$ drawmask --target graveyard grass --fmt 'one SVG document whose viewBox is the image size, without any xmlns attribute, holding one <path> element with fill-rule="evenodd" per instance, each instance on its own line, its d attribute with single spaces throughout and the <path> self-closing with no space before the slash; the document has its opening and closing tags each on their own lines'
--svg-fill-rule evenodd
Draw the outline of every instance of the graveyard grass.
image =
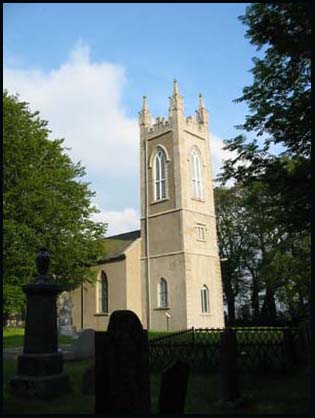
<svg viewBox="0 0 315 418">
<path fill-rule="evenodd" d="M 300 414 L 308 412 L 309 386 L 309 369 L 302 369 L 286 375 L 272 375 L 266 376 L 254 374 L 241 376 L 240 386 L 243 394 L 248 400 L 245 406 L 232 409 L 219 403 L 220 395 L 220 376 L 215 373 L 190 373 L 185 408 L 185 413 L 217 414 L 282 414 L 293 413 Z M 9 384 L 10 379 L 16 374 L 16 360 L 6 359 L 3 363 L 3 389 L 4 413 L 9 414 L 66 414 L 94 414 L 94 396 L 82 395 L 81 390 L 82 376 L 84 371 L 90 364 L 88 360 L 74 361 L 65 361 L 64 366 L 65 372 L 69 377 L 72 392 L 49 402 L 37 400 L 28 401 L 15 399 L 10 395 Z M 24 329 L 5 328 L 3 332 L 3 347 L 7 348 L 23 346 Z M 161 374 L 157 372 L 151 374 L 151 388 L 152 412 L 157 413 Z M 153 339 L 166 335 L 166 332 L 150 332 L 148 338 Z M 59 337 L 59 344 L 71 344 L 71 337 Z"/>
<path fill-rule="evenodd" d="M 3 328 L 3 348 L 23 347 L 24 332 L 24 328 L 7 328 Z M 171 332 L 163 331 L 149 331 L 149 339 L 154 339 L 173 334 Z M 72 338 L 68 336 L 58 336 L 58 340 L 59 344 L 71 344 Z M 182 334 L 179 338 L 183 342 L 190 342 L 193 334 L 192 333 Z M 275 330 L 271 327 L 267 327 L 270 331 L 270 333 L 279 338 L 279 334 L 282 331 Z M 217 336 L 215 331 L 205 337 L 208 338 L 212 338 L 215 340 L 219 337 Z M 200 334 L 196 334 L 196 343 L 200 337 L 204 340 L 203 336 Z M 241 342 L 242 338 L 242 334 L 238 334 L 238 341 Z"/>
<path fill-rule="evenodd" d="M 23 346 L 24 338 L 24 328 L 14 328 L 6 327 L 4 328 L 3 329 L 3 348 L 8 348 L 21 347 Z M 72 340 L 72 338 L 67 336 L 58 336 L 58 343 L 61 344 L 71 344 Z"/>
<path fill-rule="evenodd" d="M 232 409 L 226 406 L 224 407 L 218 403 L 220 396 L 220 380 L 218 374 L 210 374 L 194 373 L 190 375 L 185 406 L 185 413 L 218 414 L 257 414 L 290 413 L 302 414 L 308 412 L 308 403 L 309 391 L 308 387 L 309 373 L 305 368 L 293 374 L 286 376 L 242 376 L 241 380 L 242 394 L 248 398 L 247 405 Z M 9 388 L 9 381 L 16 372 L 16 360 L 5 360 L 3 370 L 3 388 L 4 414 L 93 414 L 94 404 L 94 396 L 81 395 L 82 374 L 90 363 L 86 360 L 65 362 L 64 366 L 65 372 L 69 377 L 72 392 L 49 402 L 37 400 L 17 400 L 10 395 Z M 160 379 L 160 374 L 151 374 L 151 389 L 152 409 L 153 413 L 157 413 Z"/>
</svg>

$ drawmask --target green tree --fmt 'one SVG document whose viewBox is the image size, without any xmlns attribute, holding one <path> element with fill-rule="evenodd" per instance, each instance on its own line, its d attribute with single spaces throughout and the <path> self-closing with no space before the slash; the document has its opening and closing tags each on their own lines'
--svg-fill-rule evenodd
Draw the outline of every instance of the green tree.
<svg viewBox="0 0 315 418">
<path fill-rule="evenodd" d="M 260 315 L 275 315 L 275 298 L 282 298 L 292 305 L 292 301 L 298 298 L 300 309 L 304 309 L 310 297 L 309 290 L 309 268 L 302 263 L 310 258 L 310 246 L 306 245 L 310 235 L 310 187 L 311 101 L 311 43 L 310 2 L 279 2 L 277 3 L 255 3 L 248 6 L 244 16 L 240 17 L 241 22 L 247 26 L 246 36 L 261 52 L 260 58 L 253 58 L 253 81 L 251 85 L 244 87 L 242 96 L 234 101 L 247 103 L 250 111 L 242 125 L 236 127 L 249 135 L 251 139 L 242 134 L 225 141 L 225 149 L 236 152 L 236 157 L 225 162 L 219 179 L 225 184 L 226 180 L 233 179 L 246 190 L 247 198 L 244 202 L 250 221 L 249 229 L 256 238 L 255 255 L 248 259 L 247 268 L 252 272 L 253 282 L 252 306 L 256 314 L 260 309 Z M 259 293 L 263 288 L 265 292 L 263 307 L 259 307 Z M 283 150 L 279 155 L 274 152 L 271 145 L 281 145 Z M 288 273 L 287 265 L 291 266 L 292 275 Z"/>
<path fill-rule="evenodd" d="M 310 304 L 310 268 L 307 264 L 310 260 L 310 235 L 290 233 L 284 224 L 279 223 L 279 202 L 271 195 L 265 183 L 257 181 L 227 188 L 219 187 L 215 189 L 215 196 L 218 242 L 220 257 L 224 259 L 221 264 L 224 294 L 228 309 L 229 322 L 233 323 L 235 319 L 235 305 L 236 301 L 247 304 L 250 299 L 252 321 L 266 324 L 275 322 L 279 310 L 277 306 L 279 302 L 286 306 L 290 317 L 304 317 Z"/>
<path fill-rule="evenodd" d="M 47 246 L 51 255 L 50 272 L 54 274 L 57 281 L 70 288 L 85 280 L 93 280 L 88 267 L 101 253 L 101 239 L 106 231 L 106 223 L 94 223 L 90 216 L 98 210 L 90 204 L 94 194 L 89 188 L 89 184 L 82 180 L 86 170 L 79 163 L 75 165 L 64 151 L 62 139 L 48 140 L 49 132 L 46 121 L 40 119 L 38 112 L 32 113 L 27 103 L 19 101 L 18 97 L 10 95 L 5 90 L 3 97 L 4 177 L 3 210 L 4 243 L 3 262 L 4 313 L 19 312 L 24 306 L 24 295 L 20 287 L 36 276 L 35 258 L 40 246 Z"/>
<path fill-rule="evenodd" d="M 257 46 L 257 50 L 263 50 L 262 58 L 254 58 L 253 77 L 252 85 L 244 87 L 243 94 L 236 102 L 247 102 L 251 114 L 246 116 L 245 123 L 238 128 L 253 135 L 254 139 L 250 141 L 242 134 L 225 141 L 225 149 L 237 152 L 237 158 L 226 160 L 220 180 L 225 181 L 233 177 L 239 182 L 249 181 L 253 178 L 264 182 L 269 185 L 269 191 L 278 201 L 282 208 L 279 212 L 279 221 L 285 222 L 296 231 L 306 230 L 310 228 L 309 216 L 310 204 L 310 155 L 311 133 L 311 44 L 310 2 L 294 2 L 280 3 L 264 3 L 252 4 L 246 8 L 246 14 L 239 19 L 248 27 L 246 34 L 252 44 Z M 270 144 L 281 144 L 284 150 L 280 155 L 272 154 Z M 242 162 L 247 164 L 236 164 Z"/>
<path fill-rule="evenodd" d="M 250 247 L 248 240 L 250 236 L 247 229 L 246 220 L 242 198 L 242 190 L 237 186 L 229 188 L 218 187 L 214 189 L 215 205 L 219 253 L 221 261 L 221 272 L 222 276 L 224 297 L 227 305 L 229 324 L 231 324 L 235 321 L 236 313 L 236 299 L 242 297 L 248 293 L 248 281 L 243 266 L 243 260 L 249 257 L 248 251 Z"/>
</svg>

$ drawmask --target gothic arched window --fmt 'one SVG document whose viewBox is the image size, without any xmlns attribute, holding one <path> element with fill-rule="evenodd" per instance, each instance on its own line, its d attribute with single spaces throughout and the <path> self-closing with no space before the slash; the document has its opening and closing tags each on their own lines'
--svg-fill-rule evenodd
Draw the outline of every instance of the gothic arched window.
<svg viewBox="0 0 315 418">
<path fill-rule="evenodd" d="M 204 284 L 201 290 L 201 305 L 202 311 L 203 313 L 207 313 L 210 312 L 209 297 L 209 290 L 207 286 L 205 285 Z"/>
<path fill-rule="evenodd" d="M 102 271 L 101 277 L 100 290 L 100 294 L 99 292 L 100 297 L 100 301 L 99 305 L 100 309 L 100 312 L 107 313 L 108 311 L 108 282 L 107 275 Z"/>
<path fill-rule="evenodd" d="M 154 159 L 154 192 L 155 200 L 159 200 L 167 198 L 166 197 L 166 189 L 167 185 L 166 181 L 167 177 L 166 158 L 165 152 L 161 149 L 163 148 L 158 147 L 157 152 Z"/>
<path fill-rule="evenodd" d="M 202 188 L 201 167 L 201 163 L 200 158 L 196 150 L 191 151 L 191 169 L 192 189 L 192 193 L 193 197 L 200 199 L 202 199 L 203 195 Z"/>
<path fill-rule="evenodd" d="M 161 278 L 159 284 L 159 306 L 160 308 L 164 308 L 168 307 L 168 294 L 167 281 L 163 278 Z"/>
</svg>

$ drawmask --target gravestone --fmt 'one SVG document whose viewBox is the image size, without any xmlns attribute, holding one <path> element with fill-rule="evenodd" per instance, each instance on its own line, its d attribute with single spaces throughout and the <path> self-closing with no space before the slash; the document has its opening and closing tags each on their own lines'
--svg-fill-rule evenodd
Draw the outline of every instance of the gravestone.
<svg viewBox="0 0 315 418">
<path fill-rule="evenodd" d="M 56 304 L 56 297 L 63 289 L 47 276 L 50 259 L 47 248 L 41 248 L 36 260 L 37 268 L 39 275 L 36 281 L 22 287 L 27 297 L 27 304 L 25 324 L 25 330 L 23 354 L 18 356 L 17 375 L 11 379 L 10 384 L 11 391 L 14 396 L 24 398 L 32 398 L 49 399 L 63 394 L 69 390 L 68 378 L 63 372 L 63 358 L 62 353 L 58 351 L 57 327 Z"/>
<path fill-rule="evenodd" d="M 131 413 L 138 414 L 149 414 L 151 410 L 150 399 L 150 388 L 148 356 L 148 340 L 147 331 L 143 330 L 140 320 L 134 312 L 126 310 L 113 312 L 110 318 L 107 332 L 95 332 L 95 414 L 116 414 L 116 413 L 127 414 Z"/>
<path fill-rule="evenodd" d="M 72 352 L 75 358 L 87 358 L 94 357 L 95 355 L 95 331 L 92 329 L 86 329 L 79 331 L 75 337 L 73 337 L 72 344 Z"/>
<path fill-rule="evenodd" d="M 231 402 L 235 402 L 240 398 L 239 381 L 238 354 L 238 347 L 237 343 L 236 334 L 234 330 L 230 328 L 226 328 L 221 335 L 221 350 L 220 363 L 222 398 L 223 401 Z"/>
<path fill-rule="evenodd" d="M 187 390 L 188 379 L 190 367 L 186 363 L 178 361 L 172 366 L 170 368 L 163 372 L 162 376 L 160 389 L 159 408 L 159 414 L 184 414 L 184 410 L 186 394 Z"/>
</svg>

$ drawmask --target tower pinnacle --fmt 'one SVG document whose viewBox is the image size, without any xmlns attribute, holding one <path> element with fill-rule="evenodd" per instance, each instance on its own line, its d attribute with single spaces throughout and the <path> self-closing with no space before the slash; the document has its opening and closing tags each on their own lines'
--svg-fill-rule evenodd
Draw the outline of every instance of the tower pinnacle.
<svg viewBox="0 0 315 418">
<path fill-rule="evenodd" d="M 172 112 L 177 111 L 183 112 L 183 99 L 181 95 L 180 97 L 177 81 L 175 78 L 173 81 L 173 93 L 171 97 L 170 98 L 170 114 L 172 114 Z"/>
<path fill-rule="evenodd" d="M 179 95 L 179 93 L 177 81 L 175 78 L 173 81 L 173 97 L 175 97 Z"/>
<path fill-rule="evenodd" d="M 143 96 L 143 111 L 148 111 L 148 107 L 147 100 L 146 96 Z"/>
<path fill-rule="evenodd" d="M 199 95 L 199 110 L 203 109 L 205 108 L 204 103 L 203 97 L 201 93 Z"/>
<path fill-rule="evenodd" d="M 142 125 L 151 125 L 151 115 L 149 111 L 147 100 L 146 96 L 143 96 L 143 104 L 141 112 L 139 112 L 139 124 Z"/>
<path fill-rule="evenodd" d="M 206 108 L 205 107 L 203 97 L 201 93 L 199 95 L 199 107 L 197 111 L 196 110 L 197 116 L 197 121 L 201 124 L 207 125 L 209 117 L 208 116 L 208 112 Z"/>
</svg>

